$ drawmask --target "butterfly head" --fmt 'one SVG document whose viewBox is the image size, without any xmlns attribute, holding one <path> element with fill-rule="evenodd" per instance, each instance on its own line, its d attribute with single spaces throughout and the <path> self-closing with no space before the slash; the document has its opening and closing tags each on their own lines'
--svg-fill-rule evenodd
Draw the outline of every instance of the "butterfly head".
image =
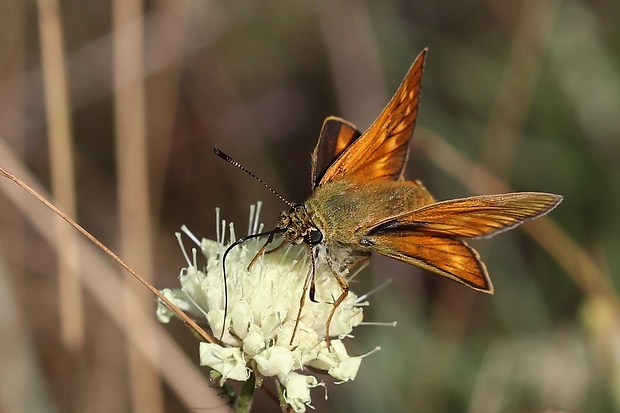
<svg viewBox="0 0 620 413">
<path fill-rule="evenodd" d="M 323 234 L 314 224 L 304 204 L 294 205 L 289 211 L 283 211 L 280 215 L 278 222 L 278 229 L 283 230 L 285 239 L 290 243 L 298 245 L 304 242 L 311 246 L 319 245 L 323 240 Z"/>
</svg>

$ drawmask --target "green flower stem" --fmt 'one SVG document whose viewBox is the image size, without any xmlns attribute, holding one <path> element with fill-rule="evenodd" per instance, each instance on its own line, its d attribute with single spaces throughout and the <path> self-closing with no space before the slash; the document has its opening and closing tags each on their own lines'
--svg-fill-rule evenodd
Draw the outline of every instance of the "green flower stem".
<svg viewBox="0 0 620 413">
<path fill-rule="evenodd" d="M 281 383 L 277 380 L 276 381 L 276 385 L 278 393 L 278 397 L 281 410 L 284 413 L 288 412 L 288 404 L 285 399 L 284 396 L 284 390 L 285 390 Z"/>
<path fill-rule="evenodd" d="M 248 380 L 244 382 L 239 395 L 238 395 L 236 403 L 236 413 L 249 413 L 251 409 L 253 399 L 253 395 L 255 390 L 255 375 L 251 374 Z"/>
</svg>

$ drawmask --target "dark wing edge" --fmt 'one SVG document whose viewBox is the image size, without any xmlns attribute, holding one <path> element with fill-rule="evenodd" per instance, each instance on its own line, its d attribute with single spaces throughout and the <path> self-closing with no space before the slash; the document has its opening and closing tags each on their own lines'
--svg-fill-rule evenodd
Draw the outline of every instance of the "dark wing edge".
<svg viewBox="0 0 620 413">
<path fill-rule="evenodd" d="M 312 155 L 312 166 L 311 183 L 313 190 L 317 187 L 328 169 L 339 156 L 357 139 L 362 135 L 352 123 L 346 121 L 338 117 L 330 116 L 324 120 L 317 144 Z"/>
</svg>

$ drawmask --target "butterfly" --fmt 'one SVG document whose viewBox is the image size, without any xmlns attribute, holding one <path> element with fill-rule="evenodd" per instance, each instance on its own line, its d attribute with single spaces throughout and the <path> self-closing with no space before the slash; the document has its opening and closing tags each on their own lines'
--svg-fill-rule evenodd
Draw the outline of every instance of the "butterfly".
<svg viewBox="0 0 620 413">
<path fill-rule="evenodd" d="M 479 255 L 465 240 L 490 236 L 515 227 L 527 220 L 547 214 L 561 202 L 562 196 L 538 192 L 522 192 L 476 196 L 437 202 L 420 181 L 406 181 L 404 174 L 419 107 L 421 83 L 427 49 L 418 55 L 395 94 L 379 116 L 365 132 L 361 133 L 350 123 L 337 117 L 328 117 L 323 124 L 312 158 L 311 181 L 313 192 L 303 204 L 292 204 L 290 209 L 281 213 L 274 233 L 283 233 L 284 243 L 307 245 L 312 261 L 311 271 L 300 304 L 300 315 L 309 285 L 310 299 L 314 301 L 314 268 L 318 265 L 327 265 L 342 287 L 342 293 L 335 301 L 327 322 L 325 339 L 329 340 L 329 325 L 337 308 L 347 296 L 349 288 L 346 278 L 351 270 L 375 253 L 423 268 L 486 293 L 493 293 L 493 287 L 486 268 Z"/>
</svg>

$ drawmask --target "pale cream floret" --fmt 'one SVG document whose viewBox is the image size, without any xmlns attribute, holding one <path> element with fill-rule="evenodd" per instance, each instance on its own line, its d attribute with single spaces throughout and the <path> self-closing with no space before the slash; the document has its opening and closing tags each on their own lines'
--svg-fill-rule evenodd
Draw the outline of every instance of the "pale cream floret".
<svg viewBox="0 0 620 413">
<path fill-rule="evenodd" d="M 252 372 L 263 376 L 276 377 L 285 388 L 284 397 L 296 412 L 303 412 L 310 403 L 310 389 L 321 384 L 305 366 L 309 366 L 326 372 L 342 383 L 355 378 L 363 356 L 349 356 L 342 341 L 362 320 L 363 314 L 356 295 L 350 291 L 345 301 L 337 308 L 330 328 L 331 348 L 325 342 L 326 321 L 332 308 L 333 297 L 340 296 L 341 288 L 331 272 L 324 266 L 318 266 L 316 273 L 316 303 L 306 299 L 294 341 L 290 345 L 303 287 L 310 267 L 305 246 L 287 246 L 275 252 L 259 257 L 248 272 L 247 267 L 264 242 L 263 238 L 245 242 L 231 250 L 226 259 L 226 277 L 228 293 L 228 312 L 225 327 L 223 321 L 225 305 L 221 255 L 225 248 L 220 242 L 202 239 L 201 250 L 207 261 L 203 271 L 197 268 L 195 254 L 180 274 L 181 289 L 162 291 L 178 306 L 199 319 L 206 319 L 215 337 L 221 337 L 226 346 L 203 342 L 199 344 L 201 365 L 210 367 L 220 373 L 223 381 L 227 379 L 246 381 Z M 157 312 L 160 321 L 167 322 L 171 315 L 167 308 L 160 305 Z"/>
</svg>

